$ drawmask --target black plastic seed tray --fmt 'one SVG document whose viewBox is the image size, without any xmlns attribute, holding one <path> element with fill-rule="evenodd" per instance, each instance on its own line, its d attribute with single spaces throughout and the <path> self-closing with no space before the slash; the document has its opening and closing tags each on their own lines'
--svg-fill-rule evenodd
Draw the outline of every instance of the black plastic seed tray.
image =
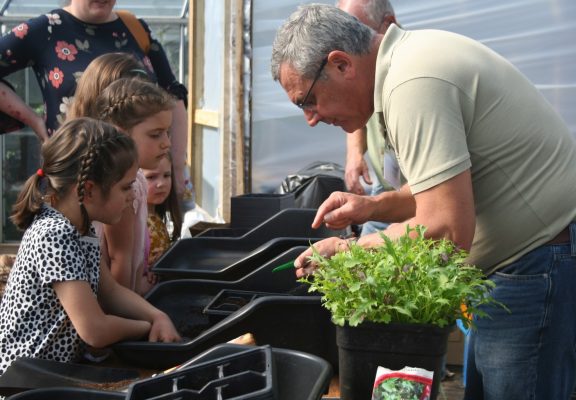
<svg viewBox="0 0 576 400">
<path fill-rule="evenodd" d="M 315 293 L 308 293 L 308 285 L 298 282 L 293 269 L 288 269 L 273 273 L 272 269 L 293 259 L 309 246 L 298 246 L 289 250 L 236 281 L 226 281 L 203 279 L 187 279 L 168 281 L 159 284 L 146 296 L 149 302 L 169 315 L 182 336 L 187 337 L 183 342 L 171 344 L 130 341 L 119 343 L 113 346 L 115 352 L 120 359 L 129 364 L 154 369 L 166 369 L 180 364 L 211 347 L 229 341 L 247 333 L 252 333 L 258 345 L 269 345 L 311 353 L 327 360 L 336 368 L 338 359 L 335 338 L 335 329 L 330 320 L 330 313 L 320 305 L 320 297 Z M 223 289 L 275 293 L 279 295 L 264 296 L 256 298 L 237 311 L 216 323 L 203 310 Z"/>
<path fill-rule="evenodd" d="M 324 238 L 333 236 L 344 235 L 349 231 L 345 230 L 332 230 L 327 228 L 323 225 L 317 229 L 312 229 L 311 226 L 317 211 L 316 209 L 300 208 L 289 208 L 282 210 L 249 229 L 243 228 L 214 228 L 206 230 L 195 237 L 247 237 L 255 243 L 263 243 L 271 238 L 282 237 L 307 237 Z"/>
<path fill-rule="evenodd" d="M 295 202 L 295 197 L 293 193 L 279 194 L 257 193 L 249 193 L 231 197 L 230 202 L 230 224 L 232 228 L 242 228 L 247 227 L 251 228 L 277 213 L 283 209 L 292 208 L 296 207 Z"/>
<path fill-rule="evenodd" d="M 151 270 L 159 276 L 161 281 L 180 279 L 202 279 L 235 280 L 240 278 L 291 248 L 297 246 L 307 245 L 318 240 L 310 238 L 280 238 L 272 239 L 263 245 L 254 249 L 249 241 L 233 238 L 186 238 L 178 241 L 161 257 Z"/>
<path fill-rule="evenodd" d="M 252 334 L 258 345 L 267 345 L 301 351 L 316 355 L 327 360 L 336 368 L 338 360 L 334 326 L 331 321 L 329 312 L 322 306 L 318 296 L 266 296 L 255 299 L 242 308 L 215 324 L 202 311 L 213 296 L 201 292 L 201 285 L 188 286 L 189 292 L 169 293 L 159 298 L 151 299 L 151 303 L 168 314 L 185 340 L 179 343 L 155 343 L 144 341 L 127 341 L 113 345 L 113 349 L 117 356 L 125 363 L 144 368 L 164 370 L 181 364 L 205 350 L 218 344 L 225 343 L 248 333 Z"/>
<path fill-rule="evenodd" d="M 60 387 L 58 388 L 49 388 L 35 389 L 19 393 L 8 398 L 10 400 L 89 400 L 121 400 L 125 399 L 125 394 L 123 393 L 86 389 L 69 387 Z"/>
<path fill-rule="evenodd" d="M 276 371 L 274 384 L 278 400 L 319 400 L 328 390 L 333 372 L 331 365 L 324 359 L 308 353 L 283 348 L 271 347 Z M 250 346 L 231 344 L 220 344 L 209 349 L 186 362 L 183 367 L 206 361 L 228 356 L 243 351 Z"/>
<path fill-rule="evenodd" d="M 242 351 L 191 365 L 173 372 L 137 382 L 131 385 L 128 390 L 127 400 L 149 400 L 172 399 L 209 400 L 227 399 L 242 400 L 276 400 L 275 367 L 271 346 L 261 346 L 259 347 L 247 347 Z"/>
<path fill-rule="evenodd" d="M 225 289 L 219 292 L 208 304 L 203 311 L 204 314 L 208 315 L 209 319 L 216 322 L 237 311 L 255 299 L 263 296 L 278 295 L 278 294 L 267 292 L 244 291 Z"/>
<path fill-rule="evenodd" d="M 103 367 L 99 365 L 76 363 L 69 363 L 33 358 L 23 357 L 15 360 L 0 377 L 0 396 L 6 396 L 34 389 L 54 387 L 75 386 L 81 386 L 86 389 L 104 389 L 113 390 L 117 387 L 125 387 L 129 381 L 139 379 L 139 374 L 136 369 Z"/>
<path fill-rule="evenodd" d="M 161 281 L 180 279 L 201 279 L 234 280 L 238 279 L 287 250 L 295 246 L 308 246 L 317 240 L 346 233 L 342 230 L 336 231 L 324 228 L 314 229 L 310 227 L 316 211 L 312 209 L 286 209 L 240 237 L 197 237 L 181 239 L 164 254 L 157 262 L 152 269 L 159 277 Z"/>
</svg>

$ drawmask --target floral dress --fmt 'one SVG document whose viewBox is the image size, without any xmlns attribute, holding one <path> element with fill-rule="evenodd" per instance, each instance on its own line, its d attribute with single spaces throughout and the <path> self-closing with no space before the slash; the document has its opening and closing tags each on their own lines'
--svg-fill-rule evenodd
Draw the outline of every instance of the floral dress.
<svg viewBox="0 0 576 400">
<path fill-rule="evenodd" d="M 120 18 L 110 22 L 99 24 L 89 24 L 81 21 L 63 9 L 56 9 L 46 14 L 29 20 L 18 25 L 0 39 L 0 78 L 29 66 L 33 69 L 43 95 L 46 123 L 49 135 L 54 132 L 63 119 L 76 87 L 76 81 L 90 62 L 100 55 L 112 52 L 122 52 L 131 53 L 144 64 L 153 80 L 157 80 L 158 84 L 182 100 L 186 99 L 186 88 L 175 79 L 165 53 L 159 42 L 150 36 L 151 44 L 149 54 L 145 54 Z M 146 31 L 150 34 L 150 29 L 144 21 L 140 20 Z"/>
<path fill-rule="evenodd" d="M 26 231 L 20 244 L 15 263 L 11 271 L 0 308 L 0 375 L 4 373 L 10 364 L 18 357 L 31 357 L 66 362 L 74 361 L 80 354 L 82 342 L 77 332 L 59 300 L 53 288 L 54 282 L 75 281 L 88 281 L 96 297 L 100 275 L 99 267 L 100 253 L 98 239 L 93 236 L 81 236 L 74 226 L 59 212 L 48 206 L 43 206 L 31 225 Z"/>
<path fill-rule="evenodd" d="M 150 240 L 150 246 L 148 258 L 148 264 L 150 268 L 171 245 L 169 234 L 166 225 L 162 220 L 160 216 L 155 213 L 150 213 L 148 216 L 147 223 Z"/>
</svg>

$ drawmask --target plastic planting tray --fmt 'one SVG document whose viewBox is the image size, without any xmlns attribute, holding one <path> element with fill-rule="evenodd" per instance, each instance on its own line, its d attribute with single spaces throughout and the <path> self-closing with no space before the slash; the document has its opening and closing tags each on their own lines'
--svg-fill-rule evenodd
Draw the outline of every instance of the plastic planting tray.
<svg viewBox="0 0 576 400">
<path fill-rule="evenodd" d="M 231 197 L 230 206 L 231 212 L 230 225 L 234 228 L 253 227 L 284 209 L 295 207 L 295 197 L 293 193 L 279 194 L 257 193 L 250 193 Z"/>
<path fill-rule="evenodd" d="M 61 388 L 45 388 L 26 391 L 9 397 L 8 400 L 121 400 L 125 399 L 125 394 L 123 393 L 94 390 L 69 387 L 63 387 Z"/>
<path fill-rule="evenodd" d="M 111 392 L 69 386 L 82 386 L 86 381 L 80 380 L 66 382 L 67 387 L 33 389 L 9 398 L 20 400 L 117 400 L 133 398 L 176 399 L 219 399 L 223 400 L 273 398 L 277 400 L 320 400 L 327 391 L 332 377 L 332 368 L 326 360 L 308 353 L 276 347 L 260 347 L 226 344 L 219 344 L 189 359 L 181 366 L 182 370 L 135 382 L 129 389 L 128 393 Z M 223 397 L 217 397 L 218 391 L 210 393 L 208 388 L 216 386 L 224 382 L 229 383 L 239 392 L 219 392 Z M 196 385 L 200 386 L 204 382 L 202 394 L 197 394 Z M 174 392 L 174 377 L 178 380 Z M 164 381 L 165 377 L 169 377 L 169 382 Z M 210 395 L 213 397 L 197 397 Z M 271 386 L 269 381 L 272 377 Z M 180 389 L 184 387 L 191 389 Z"/>
<path fill-rule="evenodd" d="M 226 399 L 243 400 L 251 399 L 256 400 L 273 400 L 277 398 L 275 391 L 275 367 L 271 348 L 267 346 L 247 347 L 243 350 L 210 360 L 190 365 L 177 371 L 137 382 L 131 385 L 128 391 L 127 400 L 155 400 L 171 398 L 198 400 Z"/>
<path fill-rule="evenodd" d="M 159 276 L 161 281 L 180 279 L 200 279 L 237 280 L 290 248 L 297 246 L 308 246 L 312 243 L 323 238 L 341 234 L 346 231 L 334 231 L 323 228 L 312 230 L 310 226 L 315 214 L 315 210 L 309 209 L 286 209 L 247 233 L 239 237 L 197 237 L 181 239 L 164 254 L 153 267 L 152 271 Z"/>
<path fill-rule="evenodd" d="M 180 364 L 211 347 L 229 341 L 247 333 L 252 333 L 258 345 L 268 345 L 301 351 L 313 354 L 328 360 L 336 368 L 338 359 L 335 338 L 335 328 L 331 321 L 329 312 L 321 306 L 320 297 L 313 293 L 308 293 L 308 285 L 297 282 L 293 268 L 273 273 L 275 267 L 293 259 L 308 246 L 298 246 L 285 252 L 240 279 L 233 281 L 226 281 L 203 279 L 187 279 L 162 282 L 153 289 L 146 298 L 149 302 L 169 315 L 182 336 L 186 338 L 183 342 L 171 344 L 134 341 L 118 343 L 112 347 L 120 359 L 132 365 L 155 369 L 166 369 Z M 221 290 L 249 291 L 275 294 L 258 296 L 236 311 L 218 321 L 213 320 L 204 310 Z"/>
<path fill-rule="evenodd" d="M 190 238 L 177 241 L 158 261 L 152 269 L 159 277 L 161 281 L 180 279 L 201 279 L 234 280 L 239 279 L 245 275 L 289 249 L 296 246 L 308 245 L 317 239 L 293 238 L 279 238 L 273 239 L 261 246 L 254 248 L 250 243 L 243 240 L 232 238 Z"/>
<path fill-rule="evenodd" d="M 113 368 L 87 364 L 75 363 L 66 363 L 50 360 L 23 357 L 15 360 L 0 377 L 0 396 L 6 396 L 33 389 L 63 386 L 78 386 L 82 385 L 84 389 L 99 389 L 114 390 L 125 386 L 131 381 L 138 379 L 140 375 L 137 370 L 128 368 Z"/>
<path fill-rule="evenodd" d="M 255 299 L 263 296 L 278 295 L 273 293 L 265 292 L 244 291 L 225 289 L 217 294 L 204 309 L 203 313 L 207 315 L 211 321 L 218 321 L 242 308 L 250 302 Z"/>
<path fill-rule="evenodd" d="M 317 229 L 312 229 L 311 226 L 317 211 L 316 209 L 302 208 L 288 208 L 282 210 L 257 224 L 249 228 L 216 228 L 208 229 L 196 236 L 197 237 L 211 236 L 212 237 L 246 237 L 255 242 L 262 244 L 271 238 L 282 237 L 309 237 L 322 238 L 346 234 L 348 230 L 332 230 L 328 229 L 323 225 Z"/>
<path fill-rule="evenodd" d="M 275 389 L 277 400 L 319 400 L 327 392 L 332 376 L 332 368 L 326 360 L 308 353 L 276 347 L 271 347 L 275 372 L 273 385 Z M 220 344 L 209 349 L 186 362 L 183 367 L 211 360 L 224 358 L 234 354 L 241 353 L 254 346 L 247 346 L 231 344 Z"/>
<path fill-rule="evenodd" d="M 151 300 L 153 304 L 167 313 L 171 318 L 180 332 L 186 339 L 179 343 L 156 343 L 141 341 L 122 342 L 113 346 L 116 355 L 124 362 L 138 367 L 163 370 L 179 365 L 210 347 L 227 342 L 250 332 L 258 345 L 268 345 L 306 352 L 324 358 L 337 367 L 337 352 L 334 326 L 331 322 L 329 312 L 321 306 L 320 297 L 314 296 L 266 296 L 257 298 L 219 322 L 213 324 L 203 310 L 213 296 L 193 294 L 196 288 L 186 294 L 174 293 L 168 297 Z"/>
</svg>

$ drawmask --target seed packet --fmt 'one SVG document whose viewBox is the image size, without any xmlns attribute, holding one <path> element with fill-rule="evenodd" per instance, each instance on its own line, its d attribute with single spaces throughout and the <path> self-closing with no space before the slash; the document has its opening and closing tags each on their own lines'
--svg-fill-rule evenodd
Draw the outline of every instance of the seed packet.
<svg viewBox="0 0 576 400">
<path fill-rule="evenodd" d="M 372 400 L 429 400 L 431 394 L 434 372 L 430 371 L 421 368 L 407 367 L 397 371 L 392 370 L 379 366 L 377 370 L 373 389 Z"/>
</svg>

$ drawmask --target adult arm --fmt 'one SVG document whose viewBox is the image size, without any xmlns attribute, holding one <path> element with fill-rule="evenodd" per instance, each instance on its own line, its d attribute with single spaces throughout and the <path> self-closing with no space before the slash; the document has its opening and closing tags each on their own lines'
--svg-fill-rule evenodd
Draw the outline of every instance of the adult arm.
<svg viewBox="0 0 576 400">
<path fill-rule="evenodd" d="M 471 247 L 475 230 L 475 208 L 470 170 L 466 170 L 452 178 L 427 190 L 414 195 L 416 207 L 414 216 L 401 223 L 391 224 L 384 232 L 388 237 L 395 239 L 405 234 L 407 225 L 411 226 L 422 225 L 426 226 L 426 236 L 433 238 L 445 238 L 451 240 L 460 248 L 469 251 Z M 382 243 L 382 238 L 376 233 L 359 239 L 358 243 L 366 247 L 370 247 Z"/>
<path fill-rule="evenodd" d="M 367 163 L 364 159 L 364 155 L 367 149 L 367 135 L 366 128 L 362 128 L 351 133 L 347 134 L 347 151 L 345 171 L 345 181 L 347 189 L 352 193 L 360 195 L 366 194 L 360 180 L 361 176 L 367 184 L 372 184 Z"/>
<path fill-rule="evenodd" d="M 375 196 L 360 196 L 353 194 L 341 192 L 333 192 L 320 206 L 311 227 L 318 229 L 323 222 L 330 229 L 342 229 L 352 224 L 359 224 L 372 220 L 376 221 L 395 222 L 403 221 L 413 216 L 415 212 L 415 205 L 414 198 L 411 193 L 408 186 L 404 185 L 399 191 L 387 191 Z"/>
<path fill-rule="evenodd" d="M 24 124 L 32 128 L 38 137 L 42 142 L 48 138 L 47 132 L 44 121 L 41 116 L 40 116 L 30 107 L 13 91 L 6 85 L 0 81 L 0 111 L 20 121 Z"/>
<path fill-rule="evenodd" d="M 43 15 L 36 18 L 31 19 L 16 26 L 9 32 L 0 38 L 0 53 L 2 57 L 0 64 L 0 78 L 3 78 L 17 71 L 24 69 L 30 65 L 39 62 L 35 59 L 42 53 L 38 50 L 41 46 L 45 46 L 45 35 L 48 19 Z M 39 115 L 22 100 L 18 95 L 2 82 L 0 82 L 0 111 L 1 111 L 14 118 L 33 129 L 40 140 L 44 141 L 48 136 L 43 118 Z"/>
<path fill-rule="evenodd" d="M 475 228 L 475 210 L 470 170 L 467 170 L 429 189 L 414 195 L 414 215 L 402 222 L 392 224 L 382 233 L 393 239 L 397 238 L 405 234 L 407 225 L 411 226 L 422 225 L 426 227 L 426 236 L 434 238 L 445 238 L 451 240 L 462 249 L 469 251 L 472 244 Z M 348 249 L 348 241 L 338 238 L 327 238 L 313 245 L 319 253 L 328 257 L 340 251 Z M 309 258 L 312 254 L 312 249 L 309 248 L 298 256 L 295 261 L 296 273 L 298 277 L 310 274 L 317 266 L 309 262 Z M 383 240 L 378 232 L 373 234 L 364 236 L 358 240 L 358 244 L 365 247 L 373 247 L 381 244 Z"/>
</svg>

